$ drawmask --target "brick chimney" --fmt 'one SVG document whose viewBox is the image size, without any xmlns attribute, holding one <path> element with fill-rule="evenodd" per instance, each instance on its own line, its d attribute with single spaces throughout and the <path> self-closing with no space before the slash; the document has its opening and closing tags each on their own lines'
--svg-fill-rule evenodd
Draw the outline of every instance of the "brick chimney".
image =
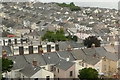
<svg viewBox="0 0 120 80">
<path fill-rule="evenodd" d="M 34 65 L 32 66 L 37 66 L 37 59 L 36 61 L 34 57 L 32 64 Z"/>
<path fill-rule="evenodd" d="M 2 56 L 5 60 L 7 57 L 7 53 L 4 49 L 2 52 Z"/>
<path fill-rule="evenodd" d="M 40 53 L 43 53 L 43 49 L 41 47 L 40 49 Z"/>
<path fill-rule="evenodd" d="M 93 54 L 93 58 L 94 58 L 98 55 L 95 54 L 97 53 Z"/>
<path fill-rule="evenodd" d="M 69 45 L 68 44 L 67 50 L 70 51 L 72 50 L 71 46 Z"/>
</svg>

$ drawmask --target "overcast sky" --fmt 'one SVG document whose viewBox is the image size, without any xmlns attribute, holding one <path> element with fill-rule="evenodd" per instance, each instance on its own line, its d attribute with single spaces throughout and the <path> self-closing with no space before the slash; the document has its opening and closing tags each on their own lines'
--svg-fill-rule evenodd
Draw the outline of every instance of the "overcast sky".
<svg viewBox="0 0 120 80">
<path fill-rule="evenodd" d="M 47 2 L 116 2 L 120 1 L 120 0 L 40 0 L 38 1 Z"/>
<path fill-rule="evenodd" d="M 41 2 L 57 2 L 61 3 L 66 2 L 74 2 L 77 6 L 88 7 L 98 7 L 105 8 L 118 9 L 118 3 L 120 0 L 38 0 Z"/>
<path fill-rule="evenodd" d="M 33 1 L 38 1 L 47 3 L 45 2 L 56 2 L 61 3 L 66 2 L 67 3 L 74 2 L 77 6 L 84 7 L 98 7 L 105 8 L 118 9 L 118 3 L 120 0 L 0 0 L 0 1 L 7 2 L 17 2 L 15 1 L 20 2 Z"/>
</svg>

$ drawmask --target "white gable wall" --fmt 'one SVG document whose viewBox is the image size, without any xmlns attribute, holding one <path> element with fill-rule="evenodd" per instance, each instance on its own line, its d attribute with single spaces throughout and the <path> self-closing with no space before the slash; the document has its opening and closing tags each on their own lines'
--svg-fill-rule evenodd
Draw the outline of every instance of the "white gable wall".
<svg viewBox="0 0 120 80">
<path fill-rule="evenodd" d="M 50 76 L 50 78 L 54 78 L 54 74 L 53 73 L 43 69 L 42 69 L 36 73 L 32 76 L 30 77 L 33 78 L 46 78 L 46 76 Z"/>
</svg>

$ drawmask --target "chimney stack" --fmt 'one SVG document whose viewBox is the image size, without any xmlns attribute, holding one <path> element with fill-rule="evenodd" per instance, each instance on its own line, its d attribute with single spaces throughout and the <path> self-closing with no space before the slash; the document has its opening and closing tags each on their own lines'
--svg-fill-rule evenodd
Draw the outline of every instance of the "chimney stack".
<svg viewBox="0 0 120 80">
<path fill-rule="evenodd" d="M 105 56 L 101 58 L 103 59 L 102 60 L 106 61 L 106 56 Z"/>
<path fill-rule="evenodd" d="M 96 52 L 93 56 L 94 59 L 96 56 Z"/>
<path fill-rule="evenodd" d="M 70 51 L 72 50 L 71 46 L 69 44 L 67 50 Z"/>
<path fill-rule="evenodd" d="M 37 59 L 36 61 L 34 57 L 32 64 L 34 65 L 32 66 L 37 66 Z"/>
<path fill-rule="evenodd" d="M 7 57 L 7 53 L 4 49 L 2 52 L 2 56 L 5 60 Z"/>
</svg>

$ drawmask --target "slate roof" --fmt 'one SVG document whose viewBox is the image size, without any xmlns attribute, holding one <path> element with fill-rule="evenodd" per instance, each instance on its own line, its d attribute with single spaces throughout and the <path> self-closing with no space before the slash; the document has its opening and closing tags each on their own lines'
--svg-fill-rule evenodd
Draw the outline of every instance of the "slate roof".
<svg viewBox="0 0 120 80">
<path fill-rule="evenodd" d="M 102 57 L 106 57 L 108 59 L 116 61 L 118 60 L 117 54 L 108 52 L 104 49 L 106 48 L 100 47 L 96 48 L 95 47 L 96 52 Z"/>
<path fill-rule="evenodd" d="M 66 71 L 67 70 L 75 64 L 76 63 L 64 60 L 61 59 L 55 66 L 58 68 L 59 68 Z"/>
<path fill-rule="evenodd" d="M 77 50 L 75 50 L 71 51 L 72 55 L 77 59 L 75 60 L 83 60 L 83 62 L 93 65 L 94 65 L 101 60 L 97 57 L 94 57 L 92 54 L 90 55 L 87 54 L 87 56 L 84 51 L 80 49 Z"/>
<path fill-rule="evenodd" d="M 97 64 L 101 59 L 96 57 L 86 56 L 86 57 L 83 61 L 83 62 L 93 65 Z"/>
<path fill-rule="evenodd" d="M 35 59 L 37 61 L 37 65 L 40 66 L 46 65 L 46 63 L 41 54 L 30 54 L 28 55 L 24 55 L 24 56 L 29 63 L 33 63 L 31 62 Z"/>
<path fill-rule="evenodd" d="M 115 52 L 116 52 L 115 48 L 113 46 L 109 45 L 103 47 L 107 50 L 106 51 L 114 53 Z"/>
<path fill-rule="evenodd" d="M 73 48 L 79 48 L 84 47 L 86 46 L 79 44 L 81 43 L 77 43 L 73 41 L 67 41 L 66 43 L 72 47 Z"/>
<path fill-rule="evenodd" d="M 110 30 L 107 28 L 103 28 L 105 29 L 100 29 L 106 33 L 110 33 Z"/>
<path fill-rule="evenodd" d="M 34 3 L 33 6 L 37 8 L 42 7 L 40 6 L 44 6 L 44 4 L 40 2 L 36 2 L 38 3 Z"/>
<path fill-rule="evenodd" d="M 74 61 L 75 59 L 69 51 L 58 51 L 57 54 L 61 57 L 65 59 L 68 58 L 70 58 L 70 61 Z"/>
<path fill-rule="evenodd" d="M 20 56 L 15 56 L 7 57 L 14 62 L 14 64 L 12 70 L 21 69 L 25 67 L 28 62 L 26 61 L 23 55 L 18 55 Z"/>
<path fill-rule="evenodd" d="M 41 68 L 37 66 L 33 66 L 32 64 L 26 64 L 26 66 L 21 70 L 20 71 L 21 73 L 30 78 L 31 77 L 37 72 L 41 69 Z M 39 75 L 40 75 L 40 74 L 39 73 Z"/>
<path fill-rule="evenodd" d="M 34 36 L 39 36 L 39 33 L 36 31 L 32 31 L 34 32 L 31 32 L 27 35 Z"/>
<path fill-rule="evenodd" d="M 58 56 L 56 53 L 57 52 L 48 52 L 50 53 L 46 53 L 42 55 L 47 64 L 54 64 L 58 63 L 60 58 Z"/>
<path fill-rule="evenodd" d="M 98 47 L 94 48 L 87 48 L 82 50 L 86 53 L 84 54 L 94 57 L 102 59 L 100 58 L 105 57 L 108 59 L 116 61 L 118 60 L 117 54 L 106 51 L 107 50 L 103 47 Z"/>
<path fill-rule="evenodd" d="M 83 50 L 86 55 L 94 55 L 96 52 L 94 48 L 86 48 L 84 49 Z"/>
<path fill-rule="evenodd" d="M 68 46 L 69 45 L 65 42 L 58 42 L 59 46 L 59 49 L 62 50 L 66 50 Z"/>
<path fill-rule="evenodd" d="M 78 60 L 82 60 L 86 58 L 86 56 L 84 52 L 80 49 L 76 49 L 78 50 L 72 50 L 71 52 L 75 59 Z"/>
</svg>

